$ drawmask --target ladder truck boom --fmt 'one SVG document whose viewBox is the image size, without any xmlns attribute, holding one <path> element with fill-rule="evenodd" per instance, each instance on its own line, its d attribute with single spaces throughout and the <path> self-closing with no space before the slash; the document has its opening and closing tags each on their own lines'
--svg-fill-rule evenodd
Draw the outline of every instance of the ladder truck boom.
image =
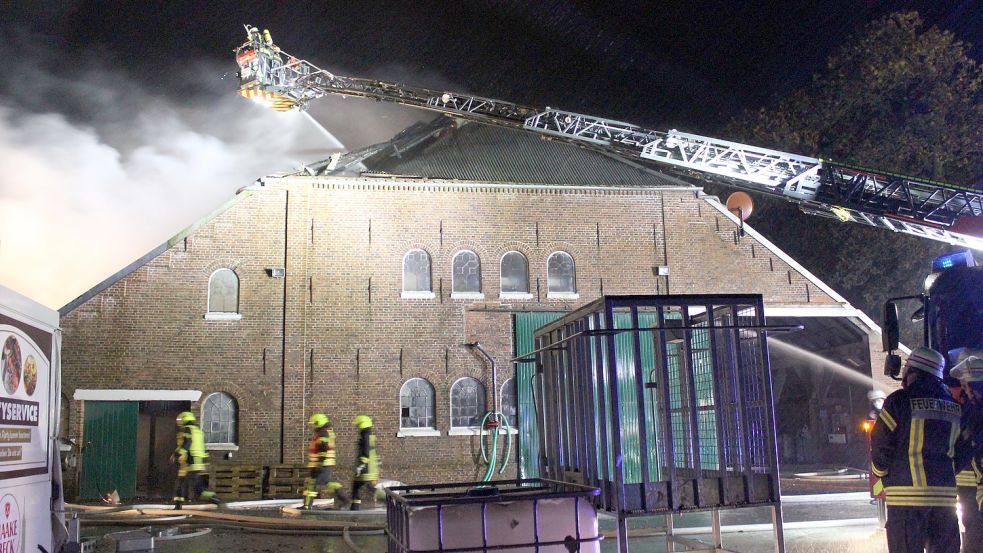
<svg viewBox="0 0 983 553">
<path fill-rule="evenodd" d="M 892 230 L 983 251 L 983 190 L 853 166 L 674 130 L 657 131 L 624 122 L 550 108 L 540 109 L 497 100 L 370 79 L 336 75 L 304 60 L 287 54 L 274 44 L 268 31 L 246 25 L 247 41 L 236 50 L 240 82 L 239 94 L 281 111 L 306 108 L 311 101 L 329 94 L 369 98 L 443 113 L 462 119 L 515 128 L 607 152 L 667 172 L 777 196 L 797 204 L 803 212 Z"/>
</svg>

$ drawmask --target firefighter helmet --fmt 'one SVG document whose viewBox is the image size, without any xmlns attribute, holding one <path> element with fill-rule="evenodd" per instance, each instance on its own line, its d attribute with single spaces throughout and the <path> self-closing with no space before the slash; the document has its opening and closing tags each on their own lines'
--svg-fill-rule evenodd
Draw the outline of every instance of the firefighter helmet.
<svg viewBox="0 0 983 553">
<path fill-rule="evenodd" d="M 953 368 L 950 374 L 953 378 L 960 380 L 964 384 L 968 382 L 979 382 L 983 381 L 983 356 L 967 355 L 957 363 Z"/>
<path fill-rule="evenodd" d="M 196 422 L 196 419 L 193 413 L 188 411 L 177 414 L 176 421 L 179 425 L 184 425 Z"/>
<path fill-rule="evenodd" d="M 309 420 L 309 424 L 316 428 L 322 428 L 330 424 L 330 420 L 325 414 L 321 413 L 316 413 L 311 416 Z"/>
<path fill-rule="evenodd" d="M 369 416 L 363 415 L 359 415 L 354 418 L 353 423 L 357 428 L 361 430 L 372 427 L 372 420 Z"/>
<path fill-rule="evenodd" d="M 941 380 L 943 377 L 943 369 L 945 365 L 945 360 L 943 356 L 935 350 L 925 347 L 918 347 L 913 350 L 908 358 L 903 375 L 907 376 L 911 370 L 916 369 Z"/>
</svg>

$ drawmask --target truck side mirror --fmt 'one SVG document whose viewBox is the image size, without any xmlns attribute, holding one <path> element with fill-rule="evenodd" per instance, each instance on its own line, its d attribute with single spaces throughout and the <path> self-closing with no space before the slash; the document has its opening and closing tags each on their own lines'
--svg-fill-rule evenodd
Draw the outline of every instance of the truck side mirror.
<svg viewBox="0 0 983 553">
<path fill-rule="evenodd" d="M 911 322 L 915 323 L 922 322 L 925 317 L 925 307 L 924 305 L 918 309 L 912 314 L 910 318 Z"/>
<path fill-rule="evenodd" d="M 885 358 L 884 373 L 885 375 L 890 377 L 895 380 L 900 380 L 900 374 L 902 367 L 902 360 L 900 356 L 896 354 L 890 354 Z"/>
<path fill-rule="evenodd" d="M 890 301 L 885 303 L 882 333 L 882 340 L 883 350 L 890 353 L 898 349 L 900 337 L 899 317 L 897 305 L 894 302 Z"/>
</svg>

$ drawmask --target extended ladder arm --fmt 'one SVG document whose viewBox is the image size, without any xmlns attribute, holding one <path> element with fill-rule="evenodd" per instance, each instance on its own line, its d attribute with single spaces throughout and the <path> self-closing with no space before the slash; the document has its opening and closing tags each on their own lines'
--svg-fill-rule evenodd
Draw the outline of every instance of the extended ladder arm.
<svg viewBox="0 0 983 553">
<path fill-rule="evenodd" d="M 491 99 L 404 85 L 397 83 L 336 75 L 281 51 L 272 41 L 269 32 L 246 26 L 248 40 L 236 50 L 240 81 L 239 95 L 267 104 L 278 110 L 305 109 L 309 102 L 328 94 L 369 98 L 440 112 L 473 121 L 525 130 L 598 149 L 682 175 L 778 196 L 798 204 L 803 212 L 885 228 L 983 251 L 983 191 L 934 181 L 892 174 L 678 131 L 654 131 L 623 122 L 548 108 L 539 109 Z"/>
</svg>

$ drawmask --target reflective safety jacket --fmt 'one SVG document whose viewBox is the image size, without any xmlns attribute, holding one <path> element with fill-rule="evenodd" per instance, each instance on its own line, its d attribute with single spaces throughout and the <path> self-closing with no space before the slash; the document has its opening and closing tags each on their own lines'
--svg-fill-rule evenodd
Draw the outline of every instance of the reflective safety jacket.
<svg viewBox="0 0 983 553">
<path fill-rule="evenodd" d="M 359 481 L 373 482 L 378 480 L 378 462 L 376 450 L 376 440 L 371 427 L 360 431 L 359 440 L 359 456 L 355 479 Z"/>
<path fill-rule="evenodd" d="M 201 472 L 207 470 L 207 462 L 208 454 L 205 447 L 204 433 L 196 424 L 189 424 L 180 428 L 177 437 L 177 448 L 174 455 L 179 467 L 179 476 L 183 476 L 187 472 Z"/>
<path fill-rule="evenodd" d="M 871 434 L 872 472 L 883 480 L 887 506 L 921 507 L 928 506 L 954 507 L 956 503 L 956 482 L 953 461 L 970 448 L 960 438 L 962 411 L 960 405 L 953 401 L 948 389 L 939 381 L 921 377 L 906 389 L 898 390 L 887 397 Z"/>
<path fill-rule="evenodd" d="M 323 466 L 334 466 L 336 463 L 335 438 L 335 432 L 327 427 L 315 430 L 308 448 L 308 460 L 307 467 L 312 468 Z"/>
<path fill-rule="evenodd" d="M 971 468 L 965 469 L 957 473 L 956 476 L 957 487 L 971 487 L 975 488 L 977 485 L 977 475 L 972 467 Z"/>
</svg>

